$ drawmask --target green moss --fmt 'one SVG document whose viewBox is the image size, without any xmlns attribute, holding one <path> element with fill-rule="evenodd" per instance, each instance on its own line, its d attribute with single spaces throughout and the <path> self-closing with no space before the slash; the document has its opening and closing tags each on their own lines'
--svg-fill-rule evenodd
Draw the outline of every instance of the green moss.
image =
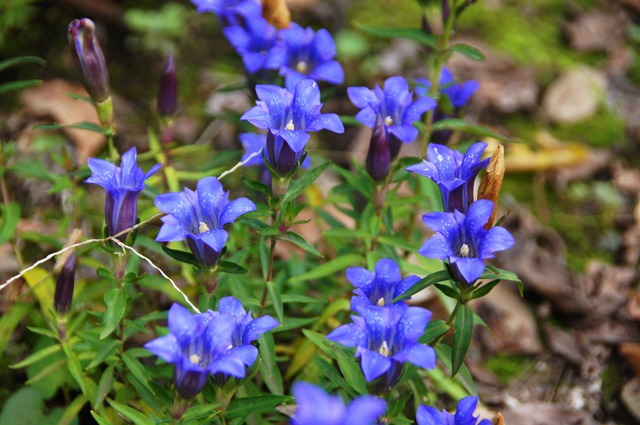
<svg viewBox="0 0 640 425">
<path fill-rule="evenodd" d="M 522 373 L 529 361 L 524 357 L 520 356 L 511 356 L 498 354 L 492 357 L 485 362 L 484 366 L 496 375 L 497 378 L 504 387 L 515 377 Z"/>
<path fill-rule="evenodd" d="M 551 129 L 551 133 L 559 139 L 586 143 L 593 147 L 600 148 L 607 148 L 615 144 L 625 140 L 625 123 L 624 119 L 613 111 L 604 108 L 598 114 L 588 119 L 573 124 L 569 124 L 555 127 Z"/>
</svg>

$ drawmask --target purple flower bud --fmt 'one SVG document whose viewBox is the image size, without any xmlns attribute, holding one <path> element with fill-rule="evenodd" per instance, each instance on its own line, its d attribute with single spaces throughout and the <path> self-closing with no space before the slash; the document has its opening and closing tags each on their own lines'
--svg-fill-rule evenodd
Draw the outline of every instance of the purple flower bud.
<svg viewBox="0 0 640 425">
<path fill-rule="evenodd" d="M 73 20 L 68 27 L 68 37 L 71 47 L 72 55 L 76 68 L 80 75 L 84 86 L 92 99 L 97 103 L 101 103 L 107 100 L 110 96 L 109 85 L 109 76 L 105 59 L 97 39 L 94 34 L 95 26 L 93 22 L 86 18 Z"/>
<path fill-rule="evenodd" d="M 54 295 L 54 307 L 57 312 L 63 315 L 69 310 L 72 301 L 75 281 L 75 274 L 77 266 L 76 257 L 75 253 L 72 253 L 69 257 L 59 273 L 56 283 Z"/>
<path fill-rule="evenodd" d="M 171 117 L 176 114 L 177 106 L 177 82 L 176 71 L 173 57 L 171 53 L 169 53 L 164 63 L 162 72 L 157 100 L 157 110 L 160 116 Z"/>
<path fill-rule="evenodd" d="M 380 182 L 384 180 L 388 173 L 390 168 L 391 156 L 388 140 L 388 134 L 383 123 L 382 118 L 378 115 L 376 119 L 366 160 L 366 166 L 367 170 L 371 176 L 376 182 Z"/>
</svg>

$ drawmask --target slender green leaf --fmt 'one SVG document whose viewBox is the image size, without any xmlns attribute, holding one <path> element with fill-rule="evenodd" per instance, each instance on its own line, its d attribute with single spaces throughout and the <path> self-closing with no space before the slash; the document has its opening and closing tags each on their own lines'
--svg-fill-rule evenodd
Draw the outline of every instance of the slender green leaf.
<svg viewBox="0 0 640 425">
<path fill-rule="evenodd" d="M 382 38 L 402 38 L 412 40 L 429 47 L 436 47 L 436 40 L 434 36 L 425 32 L 418 28 L 398 28 L 376 27 L 372 27 L 355 22 L 355 26 L 362 30 Z"/>
<path fill-rule="evenodd" d="M 454 118 L 448 118 L 439 121 L 433 124 L 433 131 L 446 129 L 462 131 L 484 137 L 489 137 L 497 139 L 504 142 L 513 142 L 513 140 L 505 136 L 501 135 L 486 128 L 478 125 L 468 123 L 460 119 Z"/>
<path fill-rule="evenodd" d="M 419 341 L 428 345 L 430 345 L 438 338 L 444 334 L 449 331 L 450 327 L 445 321 L 440 319 L 430 321 L 423 335 Z"/>
<path fill-rule="evenodd" d="M 124 315 L 127 301 L 125 289 L 117 288 L 112 288 L 105 294 L 104 299 L 107 309 L 103 317 L 103 327 L 100 333 L 100 339 L 103 339 L 110 335 L 119 325 Z"/>
<path fill-rule="evenodd" d="M 332 348 L 327 345 L 326 335 L 320 333 L 306 329 L 301 329 L 306 338 L 319 348 L 326 354 L 335 359 L 335 354 Z"/>
<path fill-rule="evenodd" d="M 63 414 L 58 421 L 56 425 L 68 425 L 72 423 L 77 417 L 82 407 L 86 404 L 88 400 L 84 394 L 80 394 L 68 405 Z"/>
<path fill-rule="evenodd" d="M 99 133 L 109 137 L 113 135 L 113 130 L 102 126 L 99 124 L 92 122 L 85 121 L 83 122 L 68 124 L 61 124 L 57 123 L 43 124 L 34 126 L 34 129 L 45 130 L 57 130 L 65 128 L 74 128 Z"/>
<path fill-rule="evenodd" d="M 254 180 L 243 177 L 241 177 L 243 183 L 250 188 L 259 192 L 265 195 L 265 196 L 269 196 L 271 191 L 269 187 L 265 184 L 259 181 Z"/>
<path fill-rule="evenodd" d="M 324 256 L 312 245 L 301 236 L 296 233 L 291 231 L 287 231 L 278 238 L 292 243 L 312 254 L 320 257 Z"/>
<path fill-rule="evenodd" d="M 102 346 L 92 360 L 87 366 L 84 370 L 89 370 L 101 364 L 105 359 L 114 354 L 120 346 L 120 340 L 110 339 L 103 342 Z"/>
<path fill-rule="evenodd" d="M 491 281 L 481 286 L 477 289 L 473 291 L 471 300 L 472 299 L 474 299 L 482 297 L 486 295 L 491 292 L 491 290 L 501 281 L 498 279 L 495 280 Z"/>
<path fill-rule="evenodd" d="M 229 261 L 221 261 L 218 265 L 218 271 L 231 274 L 245 274 L 249 271 L 246 268 L 236 263 Z"/>
<path fill-rule="evenodd" d="M 261 375 L 272 394 L 283 395 L 284 393 L 282 377 L 276 361 L 275 346 L 274 338 L 271 332 L 260 334 L 259 341 L 259 350 L 261 361 L 259 366 L 260 368 Z"/>
<path fill-rule="evenodd" d="M 153 421 L 144 414 L 126 405 L 118 403 L 110 399 L 108 401 L 111 406 L 120 414 L 132 422 L 137 425 L 155 425 Z"/>
<path fill-rule="evenodd" d="M 4 203 L 0 205 L 0 210 L 2 214 L 0 226 L 0 245 L 2 245 L 10 240 L 13 236 L 20 217 L 20 205 L 15 202 L 10 202 L 8 203 Z"/>
<path fill-rule="evenodd" d="M 223 413 L 223 417 L 226 419 L 242 418 L 250 414 L 275 411 L 274 407 L 280 404 L 292 401 L 294 397 L 282 395 L 263 395 L 254 397 L 237 398 L 231 401 Z"/>
<path fill-rule="evenodd" d="M 355 265 L 362 264 L 364 260 L 362 256 L 358 254 L 345 254 L 327 262 L 305 273 L 291 278 L 290 280 L 293 282 L 316 279 L 330 275 Z"/>
<path fill-rule="evenodd" d="M 453 287 L 446 284 L 439 283 L 435 283 L 434 286 L 445 295 L 449 297 L 457 300 L 459 295 L 459 293 L 457 289 Z"/>
<path fill-rule="evenodd" d="M 35 363 L 60 351 L 62 347 L 58 344 L 54 344 L 47 347 L 34 353 L 22 361 L 13 365 L 8 366 L 11 368 L 22 368 Z"/>
<path fill-rule="evenodd" d="M 353 354 L 336 345 L 337 344 L 329 341 L 329 345 L 334 351 L 340 370 L 345 378 L 358 394 L 363 395 L 368 393 L 367 388 L 367 384 L 359 365 L 358 365 Z"/>
<path fill-rule="evenodd" d="M 0 352 L 4 352 L 13 335 L 14 330 L 23 319 L 32 309 L 32 305 L 25 303 L 17 303 L 10 306 L 0 317 Z M 34 330 L 39 328 L 32 328 L 32 332 L 41 333 Z M 51 334 L 47 332 L 46 336 L 51 336 Z M 55 334 L 51 337 L 58 338 Z M 48 330 L 43 329 L 43 333 Z"/>
<path fill-rule="evenodd" d="M 299 195 L 312 183 L 317 179 L 320 175 L 331 163 L 327 161 L 321 165 L 311 170 L 300 178 L 295 180 L 290 184 L 288 189 L 286 193 L 283 197 L 281 201 L 283 205 L 289 202 L 294 200 Z"/>
<path fill-rule="evenodd" d="M 449 50 L 457 52 L 462 54 L 473 60 L 478 61 L 484 61 L 486 58 L 482 52 L 476 48 L 467 44 L 461 43 L 450 45 Z"/>
<path fill-rule="evenodd" d="M 453 337 L 452 354 L 452 376 L 455 376 L 463 362 L 470 344 L 472 336 L 474 323 L 473 316 L 473 312 L 468 304 L 460 305 L 454 322 L 455 332 Z"/>
<path fill-rule="evenodd" d="M 277 317 L 279 322 L 282 323 L 284 322 L 284 314 L 282 301 L 281 296 L 276 284 L 270 281 L 266 282 L 268 292 L 270 297 Z"/>
<path fill-rule="evenodd" d="M 428 287 L 437 283 L 449 280 L 451 277 L 447 270 L 440 270 L 429 275 L 423 278 L 417 282 L 409 289 L 394 299 L 393 302 L 396 302 L 401 300 L 406 299 Z"/>
<path fill-rule="evenodd" d="M 0 93 L 5 93 L 5 92 L 21 90 L 30 87 L 41 84 L 43 80 L 35 79 L 27 80 L 16 81 L 0 84 Z"/>
<path fill-rule="evenodd" d="M 114 382 L 114 372 L 115 366 L 111 365 L 105 369 L 101 376 L 100 380 L 99 380 L 95 398 L 92 403 L 92 407 L 96 408 L 102 404 L 106 396 L 110 392 Z"/>
<path fill-rule="evenodd" d="M 75 381 L 77 382 L 83 394 L 88 395 L 87 387 L 83 370 L 76 354 L 66 343 L 63 343 L 62 347 L 65 354 L 67 358 L 67 364 L 70 372 Z"/>
<path fill-rule="evenodd" d="M 125 351 L 121 356 L 122 360 L 132 375 L 134 375 L 147 390 L 154 395 L 156 394 L 149 385 L 150 377 L 145 367 L 129 352 Z"/>
<path fill-rule="evenodd" d="M 34 63 L 42 66 L 46 65 L 46 61 L 38 57 L 32 56 L 22 56 L 20 57 L 12 58 L 0 61 L 0 72 L 11 67 L 27 63 Z"/>
<path fill-rule="evenodd" d="M 192 253 L 180 250 L 176 250 L 163 245 L 161 247 L 164 252 L 172 258 L 178 261 L 196 266 L 197 267 L 201 267 L 200 263 Z"/>
<path fill-rule="evenodd" d="M 91 410 L 91 414 L 98 424 L 99 425 L 113 425 L 110 421 L 102 417 L 97 413 L 95 411 Z"/>
</svg>

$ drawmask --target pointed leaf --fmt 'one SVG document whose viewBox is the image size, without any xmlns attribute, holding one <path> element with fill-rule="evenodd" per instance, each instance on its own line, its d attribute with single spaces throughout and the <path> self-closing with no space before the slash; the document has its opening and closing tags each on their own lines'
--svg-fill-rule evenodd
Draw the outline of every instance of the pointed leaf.
<svg viewBox="0 0 640 425">
<path fill-rule="evenodd" d="M 453 341 L 451 358 L 452 364 L 452 376 L 455 376 L 463 362 L 471 341 L 474 323 L 472 310 L 468 304 L 464 304 L 460 306 L 454 322 L 455 326 L 455 331 Z"/>
</svg>

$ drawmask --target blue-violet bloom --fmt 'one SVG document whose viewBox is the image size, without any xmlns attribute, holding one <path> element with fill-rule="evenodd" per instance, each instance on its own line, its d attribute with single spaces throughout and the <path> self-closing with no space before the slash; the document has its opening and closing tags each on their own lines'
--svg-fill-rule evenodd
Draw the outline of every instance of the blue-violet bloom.
<svg viewBox="0 0 640 425">
<path fill-rule="evenodd" d="M 441 72 L 439 82 L 439 92 L 447 95 L 452 105 L 456 109 L 461 108 L 467 104 L 475 92 L 480 88 L 480 84 L 478 81 L 472 80 L 464 82 L 457 82 L 449 69 L 445 67 Z M 431 84 L 428 80 L 420 78 L 415 80 L 418 85 L 416 88 L 416 93 L 420 96 L 428 96 L 428 90 Z"/>
<path fill-rule="evenodd" d="M 431 369 L 435 367 L 435 353 L 433 348 L 419 343 L 417 338 L 421 337 L 431 317 L 431 311 L 418 307 L 411 307 L 403 304 L 393 308 L 385 308 L 361 306 L 356 310 L 361 316 L 352 316 L 353 323 L 340 326 L 330 333 L 327 338 L 348 347 L 356 347 L 356 357 L 361 357 L 361 367 L 366 380 L 370 382 L 386 373 L 385 388 L 392 387 L 398 381 L 404 362 L 409 362 L 424 368 Z"/>
<path fill-rule="evenodd" d="M 355 118 L 364 125 L 371 128 L 375 127 L 377 117 L 381 118 L 385 130 L 388 134 L 388 142 L 392 160 L 396 158 L 401 146 L 400 142 L 409 143 L 416 139 L 419 132 L 413 125 L 426 112 L 436 107 L 436 100 L 424 96 L 413 102 L 413 94 L 406 80 L 399 76 L 393 76 L 384 81 L 383 88 L 377 86 L 372 90 L 365 87 L 350 87 L 346 90 L 352 103 L 361 109 Z"/>
<path fill-rule="evenodd" d="M 198 181 L 196 191 L 185 188 L 183 192 L 177 192 L 158 195 L 154 201 L 156 207 L 167 215 L 162 218 L 163 224 L 157 236 L 155 241 L 164 242 L 186 240 L 189 247 L 198 261 L 205 267 L 216 266 L 229 234 L 223 229 L 224 225 L 232 223 L 240 216 L 256 209 L 255 203 L 246 198 L 239 198 L 229 202 L 229 191 L 225 192 L 221 184 L 216 177 L 205 177 Z"/>
<path fill-rule="evenodd" d="M 283 46 L 278 41 L 278 32 L 276 28 L 271 25 L 262 17 L 257 17 L 248 20 L 244 26 L 229 26 L 224 29 L 224 34 L 227 39 L 241 56 L 245 67 L 248 73 L 253 75 L 257 75 L 264 70 L 274 70 L 280 68 L 285 59 Z"/>
<path fill-rule="evenodd" d="M 201 392 L 208 380 L 209 376 L 218 373 L 222 373 L 243 379 L 245 375 L 245 366 L 242 360 L 230 352 L 229 348 L 236 325 L 236 321 L 234 317 L 226 315 L 215 315 L 210 312 L 198 314 L 193 314 L 178 304 L 173 304 L 168 313 L 168 326 L 170 333 L 146 343 L 145 348 L 169 363 L 174 363 L 174 379 L 177 391 L 184 398 L 190 398 Z"/>
<path fill-rule="evenodd" d="M 418 425 L 491 425 L 491 420 L 483 419 L 478 422 L 478 417 L 474 417 L 474 413 L 478 402 L 478 398 L 474 396 L 469 396 L 462 399 L 458 402 L 455 414 L 452 414 L 444 410 L 440 412 L 435 407 L 420 405 L 417 410 L 416 417 Z"/>
<path fill-rule="evenodd" d="M 314 32 L 312 28 L 303 28 L 293 22 L 290 27 L 281 30 L 280 35 L 285 47 L 285 57 L 284 62 L 280 69 L 280 75 L 285 76 L 285 87 L 290 91 L 294 90 L 298 82 L 308 78 L 318 81 L 325 81 L 332 84 L 341 84 L 344 79 L 344 72 L 342 66 L 334 59 L 336 55 L 336 45 L 331 35 L 325 28 Z"/>
<path fill-rule="evenodd" d="M 486 231 L 485 226 L 491 216 L 494 206 L 492 201 L 481 199 L 471 204 L 466 215 L 457 210 L 452 213 L 448 212 L 438 212 L 428 213 L 423 216 L 423 222 L 437 233 L 424 243 L 418 252 L 425 257 L 443 260 L 448 259 L 459 283 L 472 284 L 483 274 L 485 267 L 484 260 L 494 258 L 494 252 L 509 249 L 514 243 L 514 238 L 506 229 L 496 226 Z"/>
<path fill-rule="evenodd" d="M 159 115 L 165 117 L 173 117 L 177 111 L 178 91 L 176 69 L 173 55 L 169 52 L 164 63 L 160 81 L 156 107 L 156 109 Z"/>
<path fill-rule="evenodd" d="M 422 159 L 422 162 L 406 168 L 407 171 L 415 172 L 432 180 L 440 187 L 444 211 L 449 212 L 459 211 L 466 214 L 470 204 L 474 201 L 474 182 L 479 172 L 486 167 L 490 159 L 481 160 L 482 154 L 487 146 L 484 142 L 473 143 L 464 155 L 443 145 L 433 143 L 429 144 L 427 152 L 427 160 Z"/>
<path fill-rule="evenodd" d="M 113 236 L 134 226 L 137 220 L 137 201 L 139 193 L 143 190 L 145 181 L 160 168 L 159 164 L 154 165 L 148 172 L 144 173 L 141 168 L 137 166 L 137 154 L 135 146 L 122 155 L 120 167 L 108 161 L 92 158 L 88 158 L 88 165 L 93 174 L 85 182 L 102 186 L 106 190 L 105 213 L 105 218 L 108 236 Z M 118 239 L 125 242 L 127 234 L 120 235 Z"/>
<path fill-rule="evenodd" d="M 96 103 L 101 103 L 105 101 L 110 97 L 109 78 L 106 61 L 98 41 L 95 35 L 95 24 L 88 18 L 74 19 L 68 26 L 68 38 L 71 48 L 71 53 L 75 66 L 81 77 L 83 84 L 89 95 Z"/>
<path fill-rule="evenodd" d="M 198 13 L 207 12 L 211 12 L 216 14 L 222 26 L 225 27 L 236 25 L 245 26 L 248 21 L 261 17 L 262 9 L 260 2 L 257 0 L 191 0 L 193 4 L 197 6 Z"/>
<path fill-rule="evenodd" d="M 272 85 L 256 85 L 256 92 L 259 99 L 254 107 L 245 113 L 241 118 L 250 122 L 258 128 L 268 130 L 266 145 L 266 158 L 272 169 L 281 177 L 285 177 L 297 169 L 305 147 L 310 137 L 308 132 L 326 129 L 340 134 L 345 130 L 337 114 L 321 114 L 320 92 L 317 83 L 313 80 L 307 79 L 299 82 L 293 93 L 286 89 Z"/>
<path fill-rule="evenodd" d="M 262 334 L 280 325 L 275 319 L 267 315 L 254 319 L 252 317 L 251 312 L 246 312 L 241 303 L 234 297 L 228 296 L 221 299 L 218 305 L 218 311 L 213 313 L 214 315 L 221 314 L 235 318 L 235 325 L 231 337 L 231 345 L 230 354 L 240 358 L 246 366 L 252 366 L 258 355 L 258 349 L 250 343 L 254 341 Z"/>
<path fill-rule="evenodd" d="M 298 381 L 293 386 L 293 394 L 297 404 L 295 412 L 291 422 L 292 425 L 376 425 L 380 416 L 386 411 L 386 404 L 384 400 L 373 396 L 362 396 L 355 399 L 346 405 L 341 397 L 329 395 L 321 388 L 306 382 Z"/>
<path fill-rule="evenodd" d="M 385 258 L 378 261 L 375 266 L 375 273 L 360 267 L 348 268 L 346 271 L 347 280 L 355 287 L 354 296 L 351 301 L 351 310 L 357 310 L 359 306 L 377 306 L 381 307 L 405 304 L 402 300 L 392 304 L 393 299 L 405 292 L 421 279 L 414 275 L 408 276 L 403 279 L 399 267 L 396 262 L 391 259 Z"/>
</svg>

